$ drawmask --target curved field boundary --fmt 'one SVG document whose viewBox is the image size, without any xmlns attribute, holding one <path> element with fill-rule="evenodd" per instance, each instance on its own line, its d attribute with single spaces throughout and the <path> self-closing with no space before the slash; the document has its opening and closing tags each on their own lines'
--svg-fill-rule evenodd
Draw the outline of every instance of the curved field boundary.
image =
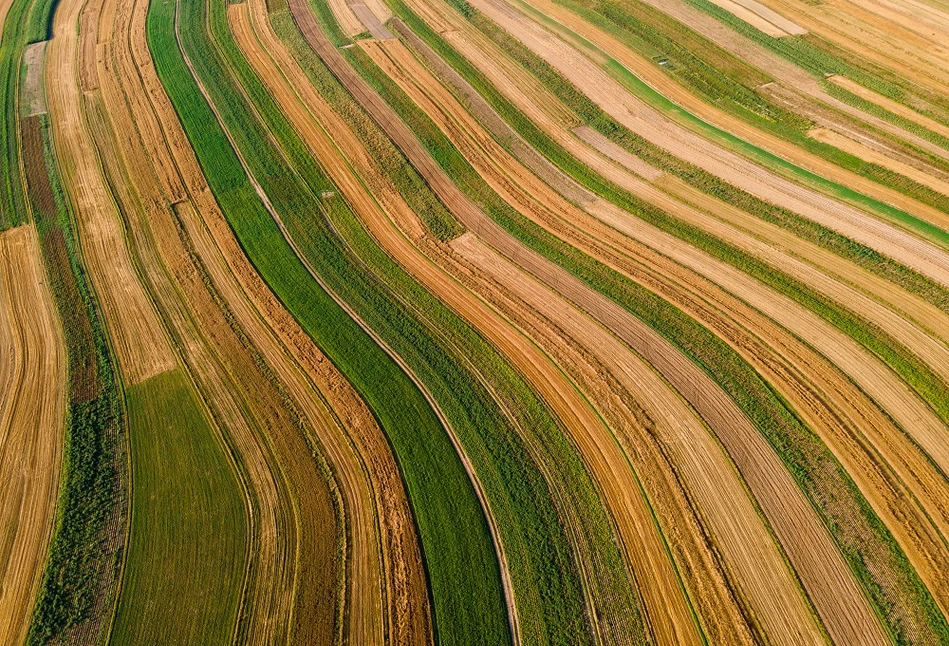
<svg viewBox="0 0 949 646">
<path fill-rule="evenodd" d="M 544 200 L 545 189 L 549 194 L 549 189 L 542 185 L 536 184 L 532 186 L 525 185 L 525 192 L 529 193 L 535 200 Z M 460 107 L 455 104 L 453 107 L 448 104 L 451 102 L 443 98 L 440 103 L 441 109 L 453 115 L 461 123 L 465 118 L 457 116 L 462 113 Z M 433 79 L 426 80 L 422 72 L 417 70 L 411 75 L 415 82 L 421 86 L 427 88 L 433 88 L 436 84 Z M 514 181 L 525 181 L 525 177 L 523 173 L 519 173 L 516 169 L 512 170 L 509 164 L 507 167 L 507 176 L 513 179 L 519 177 L 522 179 Z M 528 203 L 526 196 L 518 202 L 520 205 L 519 210 L 526 213 L 530 213 L 532 208 Z M 385 43 L 384 48 L 390 52 L 389 56 L 395 58 L 394 54 L 399 50 L 398 44 Z M 497 146 L 492 153 L 493 157 L 499 165 L 503 165 L 503 155 Z M 472 160 L 481 170 L 484 174 L 486 172 L 490 175 L 491 171 L 486 169 L 483 164 L 479 164 L 476 160 Z M 576 215 L 571 215 L 568 213 L 563 216 L 572 221 L 578 219 Z M 481 144 L 486 150 L 492 151 L 491 142 Z M 559 211 L 565 209 L 565 205 L 550 207 Z M 868 626 L 872 626 L 876 623 L 872 619 L 864 622 Z M 420 100 L 416 93 L 415 98 L 421 105 L 425 105 L 425 102 Z M 773 519 L 774 515 L 768 513 L 767 506 L 764 513 Z M 472 147 L 468 146 L 466 154 L 471 154 Z M 852 589 L 858 599 L 860 595 L 855 589 Z M 487 141 L 485 137 L 481 136 L 479 140 L 483 142 Z M 551 198 L 547 196 L 546 202 L 551 204 Z M 605 242 L 606 238 L 601 235 L 599 239 Z M 829 598 L 825 590 L 823 599 Z M 469 122 L 466 127 L 470 129 L 473 127 Z M 792 552 L 791 557 L 793 562 L 795 560 L 795 556 Z M 811 578 L 811 584 L 813 585 L 816 579 Z M 788 532 L 784 532 L 784 536 L 789 535 Z M 866 635 L 859 639 L 867 639 Z M 447 127 L 449 133 L 452 127 Z M 728 440 L 723 439 L 728 446 Z M 368 50 L 369 45 L 364 42 Z M 552 202 L 556 205 L 556 199 Z M 403 55 L 400 60 L 405 58 Z M 447 126 L 442 125 L 443 129 Z M 503 191 L 506 189 L 497 189 Z M 779 513 L 777 517 L 781 517 Z M 436 109 L 432 108 L 433 112 Z M 753 484 L 752 488 L 754 492 Z"/>
<path fill-rule="evenodd" d="M 359 181 L 348 174 L 346 161 L 333 161 L 343 151 L 352 156 L 364 180 L 370 185 L 379 186 L 379 179 L 373 179 L 377 172 L 360 150 L 361 145 L 345 125 L 338 120 L 313 90 L 294 84 L 300 96 L 299 101 L 287 87 L 270 80 L 281 73 L 266 66 L 257 70 L 267 83 L 298 131 L 334 179 L 372 234 L 399 263 L 470 321 L 490 338 L 497 338 L 499 327 L 481 305 L 433 271 L 428 260 L 418 255 L 393 228 L 385 214 L 380 213 L 358 186 Z M 550 604 L 539 607 L 531 590 L 532 582 L 522 579 L 519 566 L 512 574 L 515 595 L 519 598 L 518 607 L 526 634 L 533 635 L 539 620 L 543 619 L 552 633 L 547 634 L 554 638 L 571 625 L 557 624 L 555 608 Z M 379 198 L 382 206 L 401 222 L 411 222 L 411 231 L 418 231 L 415 216 L 396 194 L 393 187 L 381 188 Z M 321 123 L 321 130 L 315 130 L 311 121 L 299 109 L 305 105 Z M 623 624 L 622 618 L 611 614 L 600 617 L 600 622 L 606 625 L 614 621 Z M 559 376 L 548 368 L 544 379 L 560 382 Z M 509 536 L 509 529 L 501 526 L 501 537 Z M 338 152 L 326 136 L 331 132 Z M 504 342 L 505 347 L 512 345 L 509 333 Z M 516 564 L 523 558 L 514 551 Z M 572 487 L 569 495 L 577 495 L 577 488 Z M 564 397 L 558 394 L 553 401 L 560 402 Z M 575 415 L 569 414 L 565 420 L 573 420 Z M 251 57 L 256 67 L 262 64 Z M 241 48 L 248 47 L 245 37 Z M 612 633 L 614 641 L 620 633 Z M 518 405 L 525 406 L 528 402 L 522 401 Z M 553 392 L 564 388 L 558 385 Z M 575 610 L 570 608 L 569 618 Z"/>
</svg>

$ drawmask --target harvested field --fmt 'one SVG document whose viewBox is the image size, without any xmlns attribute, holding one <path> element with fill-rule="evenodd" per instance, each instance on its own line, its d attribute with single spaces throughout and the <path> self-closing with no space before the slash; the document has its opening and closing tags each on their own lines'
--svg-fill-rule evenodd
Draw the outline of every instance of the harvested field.
<svg viewBox="0 0 949 646">
<path fill-rule="evenodd" d="M 949 297 L 949 56 L 944 0 L 357 0 L 0 0 L 0 74 L 5 101 L 0 217 L 0 631 L 2 644 L 571 644 L 949 644 Z"/>
<path fill-rule="evenodd" d="M 66 378 L 66 353 L 35 230 L 31 224 L 4 231 L 0 236 L 0 343 L 4 359 L 0 368 L 0 474 L 3 484 L 0 494 L 0 604 L 0 642 L 13 645 L 24 643 L 40 583 L 44 558 L 49 546 L 59 481 L 66 407 L 66 391 L 49 385 L 64 383 Z"/>
</svg>

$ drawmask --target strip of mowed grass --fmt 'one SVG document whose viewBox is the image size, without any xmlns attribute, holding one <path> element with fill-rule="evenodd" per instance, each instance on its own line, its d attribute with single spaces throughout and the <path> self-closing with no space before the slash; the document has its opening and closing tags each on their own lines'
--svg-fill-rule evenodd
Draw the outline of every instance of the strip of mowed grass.
<svg viewBox="0 0 949 646">
<path fill-rule="evenodd" d="M 233 635 L 242 592 L 248 546 L 246 542 L 247 524 L 241 490 L 223 445 L 198 404 L 193 390 L 182 369 L 170 370 L 125 390 L 133 482 L 130 530 L 123 581 L 110 643 L 134 645 L 150 643 L 207 644 L 228 644 Z"/>
<path fill-rule="evenodd" d="M 854 571 L 896 640 L 911 644 L 913 637 L 904 630 L 902 615 L 913 615 L 915 625 L 925 625 L 932 635 L 949 636 L 949 627 L 926 589 L 887 529 L 883 526 L 844 469 L 815 434 L 801 422 L 791 407 L 729 346 L 703 326 L 651 292 L 588 257 L 540 228 L 504 203 L 486 185 L 438 129 L 391 81 L 355 48 L 346 54 L 410 125 L 459 186 L 516 237 L 581 278 L 644 320 L 684 351 L 723 386 L 771 442 L 831 530 Z M 608 187 L 607 196 L 634 213 L 656 224 L 675 221 L 605 183 L 593 183 L 590 172 L 575 174 L 575 179 L 599 192 Z M 397 0 L 389 3 L 435 49 L 452 55 L 454 51 Z M 479 80 L 476 74 L 466 78 L 470 83 Z M 464 75 L 465 64 L 455 66 Z M 774 275 L 772 269 L 762 275 Z"/>
<path fill-rule="evenodd" d="M 28 644 L 43 644 L 61 639 L 81 623 L 101 621 L 92 611 L 104 596 L 105 622 L 111 615 L 111 588 L 116 576 L 124 529 L 125 450 L 117 377 L 110 349 L 83 265 L 74 224 L 59 181 L 51 149 L 47 116 L 41 115 L 23 119 L 24 164 L 32 209 L 50 284 L 62 324 L 67 351 L 69 401 L 60 489 L 53 534 L 28 638 Z"/>
<path fill-rule="evenodd" d="M 408 490 L 431 583 L 437 633 L 442 643 L 508 643 L 510 636 L 501 587 L 500 571 L 486 521 L 471 483 L 450 440 L 424 396 L 407 375 L 334 300 L 309 273 L 254 190 L 225 134 L 187 67 L 175 38 L 175 4 L 166 0 L 150 4 L 147 26 L 148 40 L 159 75 L 181 119 L 214 194 L 251 261 L 293 315 L 366 400 L 390 440 Z M 292 212 L 313 226 L 319 201 L 296 191 L 293 176 L 281 167 L 265 133 L 254 127 L 240 94 L 220 96 L 221 85 L 231 78 L 215 51 L 209 51 L 204 3 L 189 2 L 182 4 L 182 41 L 222 114 L 261 181 L 271 191 L 283 217 Z M 222 4 L 219 19 L 224 20 Z"/>
</svg>

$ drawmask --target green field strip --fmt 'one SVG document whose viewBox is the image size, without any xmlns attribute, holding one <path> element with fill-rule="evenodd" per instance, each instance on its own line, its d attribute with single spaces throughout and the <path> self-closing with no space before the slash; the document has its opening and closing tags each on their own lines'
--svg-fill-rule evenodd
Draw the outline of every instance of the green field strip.
<svg viewBox="0 0 949 646">
<path fill-rule="evenodd" d="M 20 145 L 18 139 L 18 132 L 20 105 L 17 97 L 19 92 L 22 52 L 27 43 L 25 24 L 35 0 L 14 0 L 4 20 L 0 37 L 0 94 L 3 106 L 3 119 L 0 125 L 0 148 L 2 152 L 0 170 L 0 231 L 28 221 L 28 209 L 20 167 Z"/>
<path fill-rule="evenodd" d="M 355 323 L 309 274 L 254 191 L 225 135 L 183 61 L 174 36 L 174 4 L 152 3 L 148 21 L 149 42 L 160 75 L 188 133 L 212 189 L 250 259 L 291 312 L 360 393 L 373 411 L 391 442 L 404 477 L 419 530 L 424 558 L 432 585 L 436 627 L 441 642 L 504 642 L 510 639 L 501 590 L 500 575 L 486 521 L 470 482 L 450 441 L 421 392 L 387 354 Z M 220 64 L 216 56 L 203 56 L 208 44 L 201 29 L 203 7 L 190 3 L 182 7 L 185 20 L 199 35 L 183 30 L 184 45 L 201 52 L 200 65 Z M 268 164 L 263 175 L 278 185 L 274 176 L 282 169 L 264 155 L 266 136 L 249 139 L 250 146 L 241 150 L 256 164 Z M 225 121 L 232 124 L 232 111 L 244 104 L 220 105 Z M 307 206 L 297 202 L 301 217 L 312 212 L 313 202 Z M 223 83 L 230 75 L 223 71 L 216 80 Z M 201 74 L 211 91 L 219 91 Z M 285 202 L 273 200 L 287 210 Z"/>
<path fill-rule="evenodd" d="M 816 436 L 800 422 L 793 411 L 752 368 L 722 341 L 683 313 L 631 281 L 616 274 L 550 235 L 502 203 L 492 204 L 487 190 L 467 187 L 469 181 L 475 185 L 482 183 L 472 169 L 464 170 L 467 163 L 417 107 L 393 87 L 386 98 L 406 112 L 403 116 L 423 142 L 441 141 L 439 148 L 429 150 L 459 184 L 501 224 L 517 237 L 626 307 L 663 334 L 695 360 L 725 388 L 766 435 L 800 483 L 827 525 L 833 529 L 839 545 L 893 635 L 903 634 L 899 615 L 910 605 L 923 624 L 928 624 L 934 634 L 949 634 L 949 628 L 928 592 L 889 533 L 872 511 L 847 474 Z M 397 15 L 418 26 L 431 38 L 428 43 L 438 50 L 440 43 L 399 1 L 391 2 Z M 898 587 L 914 598 L 911 605 L 901 596 L 894 597 L 885 589 L 886 581 L 899 581 Z M 867 565 L 871 553 L 876 555 L 875 568 L 884 563 L 889 575 L 880 577 L 881 569 L 870 570 Z M 840 528 L 853 521 L 859 509 L 857 527 L 849 527 L 850 534 L 842 536 Z M 359 58 L 359 53 L 346 49 L 349 58 Z M 828 481 L 833 481 L 834 494 L 829 494 Z M 380 79 L 377 90 L 386 83 Z"/>
<path fill-rule="evenodd" d="M 0 125 L 0 208 L 0 231 L 25 222 L 28 218 L 28 208 L 21 171 L 19 134 L 20 104 L 18 98 L 22 76 L 21 71 L 22 54 L 26 45 L 48 39 L 51 33 L 53 12 L 56 0 L 13 0 L 4 20 L 0 34 L 0 94 L 3 106 L 3 119 Z"/>
<path fill-rule="evenodd" d="M 949 247 L 949 232 L 933 224 L 893 206 L 818 175 L 738 137 L 705 121 L 661 94 L 597 46 L 560 23 L 540 12 L 522 0 L 512 0 L 525 14 L 559 34 L 566 34 L 570 40 L 582 43 L 582 48 L 592 60 L 602 59 L 606 61 L 600 66 L 635 96 L 673 121 L 738 154 L 791 180 L 857 207 L 878 214 L 884 218 L 939 244 Z"/>
<path fill-rule="evenodd" d="M 62 471 L 53 534 L 27 642 L 31 644 L 49 643 L 82 626 L 86 627 L 110 620 L 113 602 L 113 587 L 124 542 L 126 472 L 123 419 L 117 374 L 101 317 L 84 268 L 74 222 L 61 185 L 53 156 L 47 116 L 40 115 L 22 119 L 24 168 L 28 183 L 28 194 L 51 289 L 62 324 L 67 353 L 69 407 L 67 413 Z"/>
<path fill-rule="evenodd" d="M 618 573 L 623 569 L 594 489 L 575 453 L 564 440 L 563 434 L 536 396 L 497 353 L 491 349 L 425 290 L 420 288 L 378 250 L 350 214 L 346 214 L 346 224 L 333 224 L 340 233 L 376 271 L 384 271 L 383 284 L 401 287 L 399 293 L 410 293 L 419 315 L 429 319 L 431 328 L 452 339 L 453 352 L 462 356 L 464 361 L 478 366 L 498 395 L 503 396 L 512 415 L 527 418 L 518 420 L 519 432 L 528 434 L 531 444 L 544 452 L 545 472 L 557 482 L 557 487 L 580 500 L 591 552 L 599 554 L 601 575 L 596 584 L 618 600 L 619 607 L 626 607 L 632 624 L 635 606 L 628 583 Z M 553 555 L 557 561 L 567 558 L 570 552 L 562 543 L 545 546 L 541 541 L 544 533 L 551 533 L 551 528 L 542 525 L 531 530 L 532 516 L 547 517 L 550 499 L 542 503 L 518 504 L 505 514 L 511 521 L 499 525 L 509 558 L 517 603 L 522 625 L 522 637 L 530 641 L 532 624 L 545 622 L 552 642 L 558 633 L 570 636 L 570 630 L 556 627 L 575 625 L 575 621 L 556 617 L 559 608 L 579 604 L 575 597 L 561 597 L 555 604 L 550 596 L 555 587 L 548 574 L 543 573 L 545 554 Z M 349 123 L 371 150 L 384 150 L 386 159 L 397 156 L 406 164 L 400 153 L 378 128 L 360 109 L 303 41 L 288 14 L 282 11 L 272 17 L 277 31 L 290 46 L 295 57 L 303 66 L 320 92 Z M 479 411 L 478 431 L 485 439 L 465 440 L 465 446 L 482 444 L 493 454 L 490 459 L 478 457 L 468 450 L 479 473 L 499 470 L 491 462 L 497 462 L 505 450 L 499 436 L 486 431 L 510 425 L 490 412 L 491 404 L 474 401 L 469 409 Z M 487 486 L 493 510 L 510 508 L 512 504 L 496 502 L 508 496 L 504 489 L 518 491 L 537 477 L 531 469 L 519 475 L 510 469 L 518 462 L 503 459 L 500 486 Z M 464 382 L 465 376 L 449 361 L 439 368 L 438 374 L 448 374 L 455 383 L 448 385 L 457 390 Z M 539 606 L 525 604 L 524 591 L 536 586 L 540 583 L 541 595 L 550 598 Z M 524 541 L 508 526 L 516 523 L 525 526 L 529 550 L 523 552 L 511 547 Z M 530 462 L 520 451 L 513 453 L 521 461 Z M 427 186 L 422 186 L 429 199 L 436 199 Z M 333 211 L 334 222 L 346 212 Z M 400 355 L 416 352 L 410 345 Z M 432 388 L 437 399 L 443 390 Z"/>
<path fill-rule="evenodd" d="M 133 485 L 129 543 L 122 586 L 110 642 L 114 644 L 176 643 L 181 644 L 225 644 L 232 639 L 240 603 L 248 551 L 246 513 L 240 487 L 220 438 L 200 408 L 193 388 L 180 368 L 157 375 L 127 389 L 126 396 Z"/>
</svg>

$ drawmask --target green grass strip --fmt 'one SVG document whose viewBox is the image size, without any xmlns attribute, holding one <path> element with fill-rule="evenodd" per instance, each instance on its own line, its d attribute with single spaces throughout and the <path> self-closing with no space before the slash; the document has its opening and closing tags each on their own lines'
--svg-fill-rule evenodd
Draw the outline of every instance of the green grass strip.
<svg viewBox="0 0 949 646">
<path fill-rule="evenodd" d="M 183 644 L 222 644 L 230 642 L 239 608 L 248 547 L 246 543 L 247 521 L 240 487 L 221 442 L 199 406 L 194 391 L 181 368 L 151 378 L 126 390 L 132 471 L 134 482 L 128 551 L 111 643 L 130 645 L 169 640 Z"/>
<path fill-rule="evenodd" d="M 60 184 L 52 155 L 47 118 L 43 115 L 31 118 L 42 124 L 41 148 L 38 158 L 30 122 L 24 132 L 27 166 L 34 217 L 49 281 L 62 324 L 67 352 L 69 400 L 60 486 L 53 534 L 27 642 L 32 645 L 57 641 L 80 623 L 100 620 L 92 614 L 101 596 L 111 596 L 110 587 L 117 573 L 124 532 L 124 445 L 119 387 L 110 349 L 84 268 L 74 224 Z M 111 603 L 107 601 L 102 612 L 111 617 Z M 44 166 L 48 182 L 44 185 L 39 173 Z"/>
</svg>

